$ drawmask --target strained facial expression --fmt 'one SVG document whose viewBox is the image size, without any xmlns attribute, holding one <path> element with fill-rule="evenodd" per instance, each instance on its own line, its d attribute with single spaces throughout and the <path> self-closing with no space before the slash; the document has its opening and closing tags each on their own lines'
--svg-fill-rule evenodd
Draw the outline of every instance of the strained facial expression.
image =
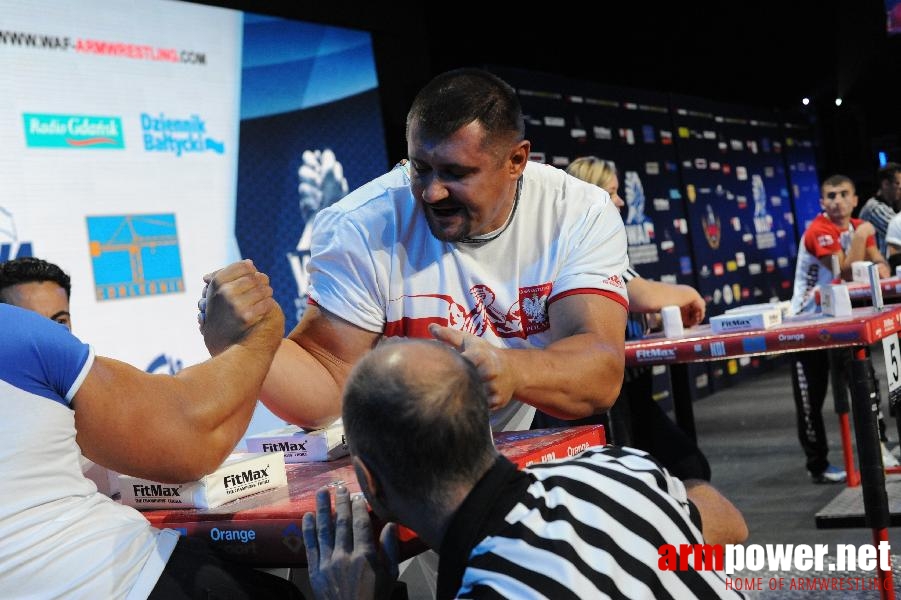
<svg viewBox="0 0 901 600">
<path fill-rule="evenodd" d="M 410 124 L 408 135 L 408 156 L 410 161 L 411 190 L 417 201 L 421 202 L 430 231 L 438 240 L 454 242 L 470 237 L 490 233 L 503 226 L 512 208 L 511 184 L 515 183 L 517 176 L 511 176 L 507 166 L 506 153 L 497 146 L 484 145 L 485 131 L 480 123 L 473 122 L 460 128 L 450 136 L 442 140 L 429 139 L 422 134 L 416 122 Z"/>
</svg>

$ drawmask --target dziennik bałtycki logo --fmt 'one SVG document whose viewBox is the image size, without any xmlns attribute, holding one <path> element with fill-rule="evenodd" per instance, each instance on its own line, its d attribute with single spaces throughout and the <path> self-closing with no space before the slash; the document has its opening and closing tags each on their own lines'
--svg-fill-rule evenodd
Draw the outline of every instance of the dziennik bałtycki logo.
<svg viewBox="0 0 901 600">
<path fill-rule="evenodd" d="M 771 590 L 813 590 L 818 591 L 879 590 L 883 584 L 878 571 L 891 571 L 891 555 L 889 542 L 882 540 L 877 545 L 836 544 L 834 556 L 830 554 L 829 544 L 752 544 L 748 545 L 736 544 L 664 544 L 658 548 L 658 569 L 665 571 L 718 571 L 724 574 L 724 585 L 727 590 L 748 591 Z"/>
<path fill-rule="evenodd" d="M 140 118 L 144 151 L 174 154 L 177 158 L 187 154 L 195 154 L 209 152 L 214 152 L 221 155 L 225 152 L 225 142 L 209 137 L 206 121 L 196 114 L 192 114 L 186 117 L 173 117 L 161 112 L 157 114 L 141 113 Z"/>
</svg>

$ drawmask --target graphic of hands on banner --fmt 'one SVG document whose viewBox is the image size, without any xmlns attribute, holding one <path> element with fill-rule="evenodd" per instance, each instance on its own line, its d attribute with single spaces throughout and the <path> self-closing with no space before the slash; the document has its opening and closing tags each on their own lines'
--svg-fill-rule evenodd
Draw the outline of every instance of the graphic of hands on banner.
<svg viewBox="0 0 901 600">
<path fill-rule="evenodd" d="M 759 175 L 755 174 L 751 176 L 752 186 L 752 195 L 755 207 L 754 216 L 759 217 L 767 216 L 767 207 L 766 209 L 767 199 L 766 192 L 762 177 Z"/>
<path fill-rule="evenodd" d="M 17 237 L 15 223 L 12 213 L 0 206 L 0 242 L 13 242 L 17 241 Z"/>
<path fill-rule="evenodd" d="M 645 197 L 642 184 L 638 173 L 634 171 L 626 171 L 624 184 L 625 190 L 625 199 L 628 211 L 625 224 L 639 224 L 648 220 L 644 213 Z"/>
<path fill-rule="evenodd" d="M 340 200 L 348 191 L 348 183 L 343 174 L 343 168 L 331 149 L 322 150 L 305 150 L 302 154 L 302 162 L 298 170 L 298 183 L 299 206 L 304 226 L 295 250 L 286 254 L 297 285 L 297 295 L 295 299 L 296 319 L 300 320 L 305 309 L 308 294 L 309 278 L 306 267 L 310 259 L 310 253 L 313 219 L 318 212 Z"/>
<path fill-rule="evenodd" d="M 302 155 L 302 163 L 298 170 L 299 183 L 298 190 L 301 213 L 307 225 L 318 211 L 332 204 L 348 193 L 348 184 L 343 174 L 343 168 L 341 163 L 337 161 L 334 152 L 330 149 L 323 150 L 305 150 Z"/>
</svg>

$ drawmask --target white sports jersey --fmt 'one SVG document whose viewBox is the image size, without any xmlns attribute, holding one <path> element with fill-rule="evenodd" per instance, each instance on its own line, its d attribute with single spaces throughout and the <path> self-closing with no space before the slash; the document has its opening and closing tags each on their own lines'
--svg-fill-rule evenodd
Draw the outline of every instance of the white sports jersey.
<svg viewBox="0 0 901 600">
<path fill-rule="evenodd" d="M 795 315 L 814 312 L 818 308 L 815 301 L 815 289 L 831 283 L 833 276 L 831 270 L 822 264 L 821 258 L 841 252 L 847 253 L 850 247 L 852 233 L 863 221 L 859 219 L 851 219 L 847 230 L 841 230 L 824 215 L 821 214 L 814 218 L 800 240 L 795 272 L 794 290 L 791 302 L 791 314 Z M 867 241 L 867 247 L 876 246 L 875 236 L 870 236 Z"/>
<path fill-rule="evenodd" d="M 496 346 L 511 348 L 542 348 L 551 343 L 547 305 L 567 295 L 589 293 L 604 295 L 628 307 L 625 285 L 620 275 L 628 266 L 624 228 L 618 211 L 605 191 L 550 166 L 529 162 L 523 174 L 519 198 L 508 226 L 498 237 L 482 243 L 457 243 L 440 241 L 431 234 L 420 203 L 413 198 L 406 169 L 400 167 L 368 183 L 317 215 L 314 228 L 310 268 L 312 300 L 328 311 L 364 329 L 390 336 L 430 338 L 427 328 L 432 322 L 481 336 Z M 506 407 L 492 414 L 491 421 L 494 430 L 528 429 L 535 409 L 514 400 Z"/>
<path fill-rule="evenodd" d="M 93 364 L 93 351 L 61 326 L 35 313 L 5 304 L 0 306 L 0 446 L 0 590 L 33 598 L 146 598 L 158 579 L 178 539 L 173 530 L 158 531 L 136 510 L 118 504 L 98 492 L 95 485 L 82 474 L 71 402 Z"/>
</svg>

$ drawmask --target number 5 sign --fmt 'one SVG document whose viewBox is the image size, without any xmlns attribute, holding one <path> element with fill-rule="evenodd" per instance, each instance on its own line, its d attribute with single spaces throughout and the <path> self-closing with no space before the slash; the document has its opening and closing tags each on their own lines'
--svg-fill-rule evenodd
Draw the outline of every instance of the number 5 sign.
<svg viewBox="0 0 901 600">
<path fill-rule="evenodd" d="M 888 383 L 889 396 L 890 400 L 894 400 L 899 394 L 899 388 L 901 388 L 901 348 L 899 348 L 899 335 L 896 333 L 883 339 L 883 347 Z"/>
</svg>

